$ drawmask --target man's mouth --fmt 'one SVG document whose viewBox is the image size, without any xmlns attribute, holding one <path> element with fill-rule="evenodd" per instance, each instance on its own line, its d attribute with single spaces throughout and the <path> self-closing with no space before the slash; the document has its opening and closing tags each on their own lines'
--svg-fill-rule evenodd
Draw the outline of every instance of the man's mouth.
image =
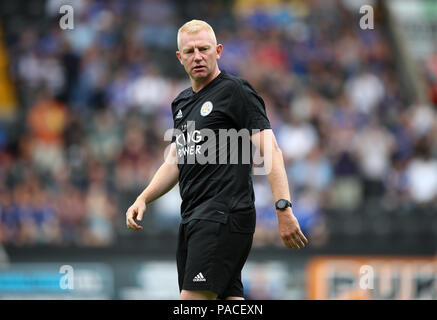
<svg viewBox="0 0 437 320">
<path fill-rule="evenodd" d="M 199 71 L 197 70 L 202 70 L 206 67 L 204 66 L 196 66 L 192 68 L 194 69 L 193 70 Z"/>
</svg>

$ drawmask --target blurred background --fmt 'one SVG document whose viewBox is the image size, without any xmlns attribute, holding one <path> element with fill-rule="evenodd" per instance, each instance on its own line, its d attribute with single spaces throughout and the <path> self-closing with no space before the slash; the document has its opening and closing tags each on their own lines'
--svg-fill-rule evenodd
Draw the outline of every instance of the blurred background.
<svg viewBox="0 0 437 320">
<path fill-rule="evenodd" d="M 177 30 L 183 23 L 194 18 L 209 21 L 225 49 L 218 67 L 248 80 L 265 100 L 267 112 L 285 159 L 295 213 L 310 244 L 304 251 L 286 250 L 280 239 L 269 185 L 266 176 L 254 176 L 257 222 L 254 244 L 243 274 L 248 299 L 437 299 L 437 117 L 437 1 L 427 0 L 228 0 L 224 1 L 128 0 L 10 0 L 0 2 L 0 298 L 59 299 L 178 299 L 175 253 L 181 201 L 178 186 L 148 207 L 141 233 L 125 228 L 125 211 L 146 186 L 162 162 L 165 148 L 164 132 L 173 126 L 170 104 L 179 92 L 191 85 L 175 56 Z M 60 27 L 62 5 L 72 5 L 74 28 L 65 30 Z M 74 270 L 74 289 L 60 287 L 65 264 Z M 362 9 L 364 4 L 373 7 L 373 20 Z M 374 288 L 360 288 L 364 276 Z M 363 18 L 370 28 L 362 28 Z M 362 266 L 370 266 L 370 271 L 364 272 Z"/>
</svg>

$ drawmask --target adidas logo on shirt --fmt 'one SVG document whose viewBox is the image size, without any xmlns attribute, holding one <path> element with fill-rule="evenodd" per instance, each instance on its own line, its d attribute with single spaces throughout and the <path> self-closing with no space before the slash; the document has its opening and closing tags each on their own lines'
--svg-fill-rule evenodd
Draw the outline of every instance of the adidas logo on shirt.
<svg viewBox="0 0 437 320">
<path fill-rule="evenodd" d="M 198 275 L 197 275 L 193 278 L 193 282 L 202 282 L 206 281 L 206 277 L 205 279 L 203 275 L 200 271 Z"/>
<path fill-rule="evenodd" d="M 180 109 L 176 116 L 176 119 L 178 119 L 182 118 L 183 114 L 182 116 L 182 112 Z"/>
</svg>

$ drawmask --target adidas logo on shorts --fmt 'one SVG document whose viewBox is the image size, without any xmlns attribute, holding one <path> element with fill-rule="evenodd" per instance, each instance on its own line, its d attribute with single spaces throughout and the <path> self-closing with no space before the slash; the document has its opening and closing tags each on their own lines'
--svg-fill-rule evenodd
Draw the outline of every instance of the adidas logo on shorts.
<svg viewBox="0 0 437 320">
<path fill-rule="evenodd" d="M 206 281 L 206 279 L 200 271 L 198 275 L 197 275 L 193 278 L 193 282 L 202 282 Z"/>
</svg>

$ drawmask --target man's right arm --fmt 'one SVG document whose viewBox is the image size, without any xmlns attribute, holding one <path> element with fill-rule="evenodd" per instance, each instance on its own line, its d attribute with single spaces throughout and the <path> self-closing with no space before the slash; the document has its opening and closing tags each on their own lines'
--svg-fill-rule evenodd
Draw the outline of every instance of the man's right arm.
<svg viewBox="0 0 437 320">
<path fill-rule="evenodd" d="M 137 198 L 133 205 L 126 211 L 126 223 L 128 228 L 135 230 L 142 230 L 142 226 L 138 225 L 135 219 L 141 221 L 147 205 L 151 203 L 172 189 L 177 184 L 179 175 L 179 170 L 177 165 L 176 144 L 172 143 L 170 146 L 170 150 L 167 155 L 164 162 L 156 172 L 148 186 L 144 190 Z"/>
</svg>

